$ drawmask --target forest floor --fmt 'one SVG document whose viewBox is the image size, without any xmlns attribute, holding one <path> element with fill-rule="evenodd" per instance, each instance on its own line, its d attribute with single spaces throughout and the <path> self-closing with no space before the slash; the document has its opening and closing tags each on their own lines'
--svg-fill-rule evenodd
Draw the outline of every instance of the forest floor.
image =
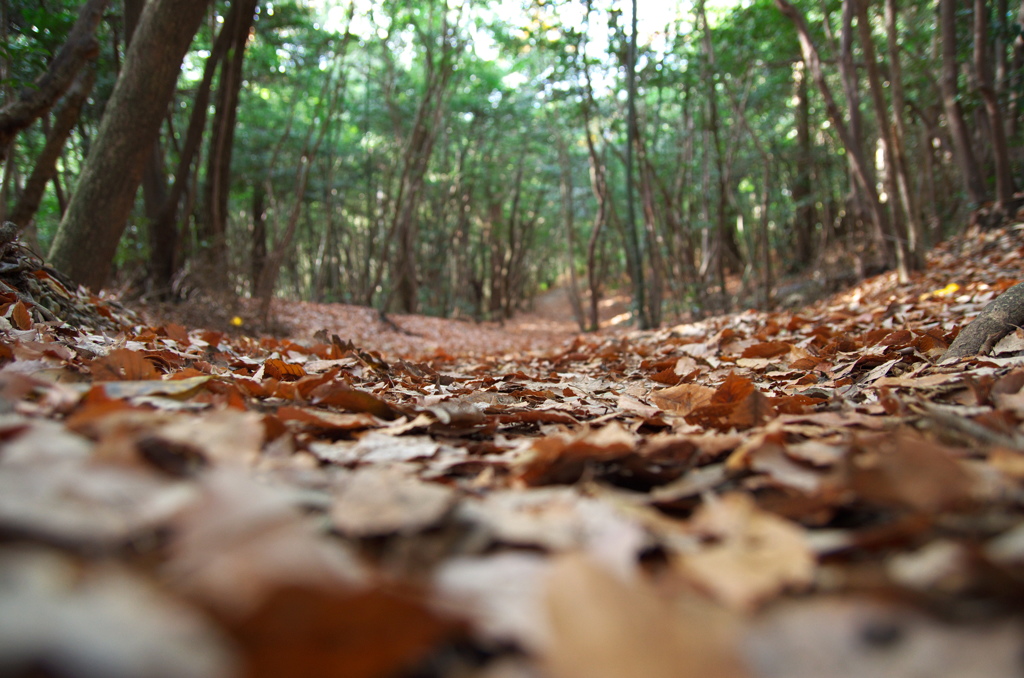
<svg viewBox="0 0 1024 678">
<path fill-rule="evenodd" d="M 620 325 L 589 335 L 576 334 L 556 293 L 504 326 L 391 315 L 392 327 L 366 308 L 281 301 L 274 305 L 278 336 L 249 336 L 246 302 L 219 311 L 228 327 L 202 327 L 193 315 L 144 319 L 110 300 L 67 291 L 45 270 L 22 266 L 2 280 L 0 316 L 0 675 L 90 677 L 345 676 L 349 678 L 646 678 L 994 677 L 1024 676 L 1024 331 L 1009 335 L 988 355 L 943 365 L 939 358 L 958 331 L 998 294 L 1024 279 L 1022 223 L 952 239 L 930 254 L 928 270 L 902 286 L 888 273 L 797 311 L 743 312 L 642 333 Z M 625 310 L 609 305 L 609 324 Z"/>
</svg>

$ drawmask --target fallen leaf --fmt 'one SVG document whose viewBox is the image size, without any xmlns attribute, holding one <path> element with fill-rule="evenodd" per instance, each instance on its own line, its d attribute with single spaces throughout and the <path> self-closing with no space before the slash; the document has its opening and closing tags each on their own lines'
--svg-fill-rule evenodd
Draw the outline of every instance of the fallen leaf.
<svg viewBox="0 0 1024 678">
<path fill-rule="evenodd" d="M 343 534 L 359 537 L 414 533 L 437 525 L 459 500 L 456 491 L 449 487 L 420 480 L 398 466 L 359 469 L 346 479 L 334 500 L 330 513 L 335 528 Z"/>
<path fill-rule="evenodd" d="M 722 602 L 740 610 L 750 610 L 766 600 L 788 589 L 802 589 L 811 583 L 815 570 L 815 558 L 806 542 L 803 529 L 793 523 L 761 510 L 745 495 L 734 493 L 718 498 L 709 495 L 688 524 L 688 531 L 706 541 L 698 551 L 677 555 L 679 569 L 697 585 Z"/>
<path fill-rule="evenodd" d="M 552 678 L 621 678 L 625 676 L 642 676 L 649 678 L 742 678 L 749 675 L 738 657 L 737 639 L 727 624 L 716 623 L 712 614 L 682 614 L 641 580 L 624 583 L 578 555 L 567 555 L 556 560 L 548 582 L 547 605 L 550 617 L 551 641 L 544 655 L 545 666 Z"/>
</svg>

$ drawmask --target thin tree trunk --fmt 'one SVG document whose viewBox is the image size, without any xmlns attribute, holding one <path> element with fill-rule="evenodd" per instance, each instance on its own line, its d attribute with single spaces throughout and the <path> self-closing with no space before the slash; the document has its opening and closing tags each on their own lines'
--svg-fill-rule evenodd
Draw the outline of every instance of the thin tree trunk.
<svg viewBox="0 0 1024 678">
<path fill-rule="evenodd" d="M 170 291 L 174 274 L 178 265 L 179 236 L 178 223 L 179 205 L 188 188 L 194 162 L 200 148 L 205 128 L 213 80 L 217 69 L 228 49 L 232 36 L 228 28 L 235 21 L 231 17 L 242 9 L 240 3 L 232 3 L 224 26 L 219 33 L 206 60 L 202 78 L 193 97 L 193 104 L 184 141 L 180 150 L 178 165 L 156 220 L 151 225 L 152 240 L 150 256 L 152 285 L 157 290 Z"/>
<path fill-rule="evenodd" d="M 591 129 L 590 107 L 594 105 L 592 86 L 588 67 L 584 64 L 584 73 L 587 85 L 587 98 L 583 103 L 584 131 L 590 164 L 590 173 L 591 185 L 597 205 L 587 249 L 587 273 L 589 293 L 589 314 L 588 331 L 596 331 L 600 328 L 599 306 L 601 295 L 601 278 L 598 268 L 598 247 L 604 227 L 608 220 L 608 190 L 605 174 L 606 168 L 603 160 L 598 153 Z"/>
<path fill-rule="evenodd" d="M 870 177 L 868 166 L 862 151 L 852 136 L 825 78 L 820 57 L 812 40 L 803 14 L 786 0 L 775 0 L 776 7 L 794 23 L 798 33 L 804 62 L 813 78 L 825 102 L 829 117 L 848 153 L 855 177 L 867 199 L 877 232 L 883 236 L 887 231 L 885 215 L 880 203 L 878 194 Z M 894 259 L 891 244 L 882 236 L 880 244 L 886 261 L 890 262 Z"/>
<path fill-rule="evenodd" d="M 906 154 L 906 137 L 905 114 L 906 106 L 902 72 L 900 42 L 897 25 L 899 12 L 898 0 L 885 0 L 885 18 L 889 63 L 893 126 L 892 133 L 894 148 L 893 162 L 899 184 L 901 203 L 907 218 L 908 249 L 914 259 L 912 263 L 913 270 L 919 270 L 924 264 L 923 257 L 929 243 L 922 223 L 920 211 L 911 184 L 910 174 Z"/>
<path fill-rule="evenodd" d="M 342 79 L 333 83 L 325 80 L 319 97 L 320 101 L 327 101 L 326 108 L 320 111 L 320 129 L 309 126 L 297 171 L 294 192 L 294 200 L 285 226 L 274 241 L 271 249 L 266 256 L 254 289 L 254 294 L 259 300 L 259 318 L 265 326 L 269 319 L 271 304 L 282 266 L 289 251 L 305 204 L 305 193 L 309 177 L 310 168 L 316 157 L 328 130 L 334 122 L 337 112 L 341 107 L 346 81 Z M 346 54 L 350 39 L 346 37 L 337 56 L 340 61 Z M 276 166 L 273 161 L 269 168 Z M 350 11 L 349 22 L 353 18 Z M 269 179 L 265 185 L 271 186 Z M 350 35 L 346 29 L 346 36 Z"/>
<path fill-rule="evenodd" d="M 207 278 L 204 282 L 213 290 L 228 289 L 227 222 L 232 159 L 238 103 L 242 84 L 242 70 L 246 46 L 254 19 L 257 0 L 233 0 L 239 4 L 238 12 L 229 12 L 232 24 L 225 23 L 223 31 L 227 31 L 229 44 L 227 58 L 221 62 L 221 72 L 215 104 L 215 111 L 212 125 L 203 202 L 202 235 L 206 243 L 204 267 Z"/>
<path fill-rule="evenodd" d="M 23 230 L 29 225 L 39 208 L 47 183 L 55 180 L 57 175 L 57 161 L 63 152 L 67 140 L 78 121 L 82 107 L 92 90 L 96 77 L 95 68 L 88 67 L 79 73 L 54 116 L 54 121 L 41 151 L 15 205 L 8 216 L 10 220 Z"/>
<path fill-rule="evenodd" d="M 989 131 L 994 163 L 996 190 L 996 211 L 1005 215 L 1009 210 L 1014 200 L 1014 185 L 1002 112 L 993 80 L 989 54 L 988 33 L 988 9 L 985 0 L 974 0 L 974 64 L 978 90 L 982 97 L 989 120 Z"/>
<path fill-rule="evenodd" d="M 809 96 L 807 80 L 808 76 L 801 61 L 794 70 L 795 86 L 795 111 L 797 142 L 796 176 L 792 190 L 795 210 L 795 256 L 791 264 L 793 270 L 802 270 L 814 262 L 814 209 L 811 182 L 811 173 L 814 166 L 811 141 Z"/>
<path fill-rule="evenodd" d="M 1020 127 L 1021 101 L 1024 96 L 1024 3 L 1022 1 L 1016 17 L 1014 28 L 1016 35 L 1011 47 L 1011 65 L 1009 70 L 1011 75 L 1008 83 L 1009 97 L 1006 120 L 1007 128 L 1007 137 L 1011 139 L 1015 138 Z"/>
<path fill-rule="evenodd" d="M 898 279 L 902 282 L 909 281 L 910 272 L 920 270 L 924 265 L 923 253 L 911 251 L 907 232 L 907 227 L 903 217 L 907 215 L 897 208 L 894 201 L 901 193 L 896 147 L 888 121 L 890 117 L 884 97 L 882 80 L 877 63 L 868 15 L 868 0 L 847 0 L 857 5 L 857 24 L 869 82 L 869 89 L 873 104 L 886 157 L 886 190 L 890 197 L 889 204 L 892 208 L 888 222 L 890 229 L 886 236 L 894 240 Z"/>
<path fill-rule="evenodd" d="M 854 59 L 854 33 L 853 24 L 856 13 L 856 0 L 843 0 L 842 4 L 839 69 L 846 103 L 850 136 L 860 153 L 864 153 L 865 141 L 859 78 Z M 862 192 L 852 164 L 852 159 L 848 157 L 847 161 L 851 178 L 851 186 L 856 217 L 861 218 L 872 213 L 868 196 Z M 861 168 L 872 186 L 876 185 L 874 170 L 869 163 Z M 881 240 L 885 235 L 878 231 L 877 235 Z"/>
<path fill-rule="evenodd" d="M 651 313 L 648 305 L 642 253 L 638 231 L 636 208 L 635 189 L 634 147 L 637 140 L 637 123 L 636 100 L 637 90 L 636 69 L 638 24 L 637 19 L 637 0 L 632 0 L 631 30 L 626 62 L 627 96 L 627 141 L 625 148 L 627 216 L 625 228 L 625 237 L 627 264 L 633 288 L 635 320 L 640 329 L 652 328 Z"/>
<path fill-rule="evenodd" d="M 253 229 L 251 243 L 250 261 L 251 265 L 251 283 L 254 294 L 266 266 L 267 254 L 266 201 L 266 192 L 261 182 L 257 182 L 253 189 L 252 217 L 253 221 Z"/>
<path fill-rule="evenodd" d="M 567 294 L 574 317 L 581 330 L 585 330 L 585 323 L 582 304 L 579 292 L 578 276 L 575 261 L 576 242 L 575 229 L 575 217 L 574 190 L 572 174 L 572 167 L 564 139 L 559 136 L 558 145 L 561 173 L 560 189 L 561 193 L 563 222 L 566 234 L 567 248 L 567 264 L 569 279 Z"/>
<path fill-rule="evenodd" d="M 957 49 L 956 40 L 956 8 L 957 0 L 939 0 L 940 28 L 942 51 L 942 66 L 940 84 L 945 114 L 953 145 L 955 156 L 970 199 L 974 204 L 980 204 L 986 200 L 985 186 L 959 102 Z"/>
</svg>

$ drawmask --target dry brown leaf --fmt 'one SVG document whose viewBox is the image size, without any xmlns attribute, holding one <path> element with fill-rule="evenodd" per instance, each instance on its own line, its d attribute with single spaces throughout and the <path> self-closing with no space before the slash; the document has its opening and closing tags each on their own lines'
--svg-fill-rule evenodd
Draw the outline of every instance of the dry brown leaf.
<svg viewBox="0 0 1024 678">
<path fill-rule="evenodd" d="M 649 397 L 652 403 L 666 412 L 682 416 L 686 416 L 698 408 L 706 405 L 710 402 L 715 390 L 707 387 L 695 384 L 682 384 L 674 387 L 653 391 Z"/>
<path fill-rule="evenodd" d="M 143 354 L 136 351 L 125 349 L 113 349 L 106 355 L 92 361 L 91 366 L 94 381 L 135 381 L 160 380 L 160 374 Z"/>
<path fill-rule="evenodd" d="M 965 508 L 973 503 L 974 480 L 953 456 L 953 451 L 909 431 L 901 431 L 897 435 L 869 443 L 862 443 L 860 452 L 848 457 L 849 486 L 865 501 L 882 506 L 909 509 L 927 515 L 932 515 L 945 510 Z"/>
<path fill-rule="evenodd" d="M 257 482 L 238 469 L 212 470 L 200 478 L 198 497 L 174 519 L 170 556 L 164 567 L 169 584 L 201 603 L 233 618 L 243 618 L 258 609 L 268 595 L 281 588 L 293 585 L 347 590 L 364 579 L 363 569 L 352 555 L 336 540 L 330 541 L 318 534 L 314 525 L 297 510 L 282 491 Z"/>
<path fill-rule="evenodd" d="M 544 662 L 552 678 L 621 678 L 625 676 L 641 676 L 648 678 L 743 678 L 748 675 L 740 660 L 737 639 L 729 627 L 715 623 L 714 616 L 696 613 L 684 614 L 661 597 L 643 581 L 623 582 L 581 556 L 567 555 L 556 560 L 548 584 L 547 605 L 550 617 L 551 641 L 544 655 Z"/>
<path fill-rule="evenodd" d="M 681 572 L 697 585 L 722 602 L 739 609 L 750 610 L 762 602 L 790 588 L 800 589 L 811 584 L 816 565 L 815 559 L 805 539 L 805 531 L 795 524 L 759 509 L 747 495 L 735 493 L 718 498 L 710 497 L 696 512 L 688 525 L 689 530 L 706 541 L 698 551 L 679 555 L 677 561 Z"/>
<path fill-rule="evenodd" d="M 380 678 L 397 675 L 400 670 L 409 667 L 447 640 L 453 640 L 461 634 L 461 624 L 440 615 L 411 593 L 380 588 L 354 591 L 332 588 L 284 586 L 273 591 L 250 615 L 230 625 L 241 652 L 245 675 L 254 678 L 321 678 L 325 676 L 344 676 L 348 678 Z"/>
<path fill-rule="evenodd" d="M 348 536 L 363 537 L 414 533 L 438 525 L 458 501 L 458 493 L 450 487 L 420 480 L 407 469 L 397 466 L 371 467 L 358 470 L 346 478 L 336 496 L 330 511 L 332 522 L 338 531 Z"/>
</svg>

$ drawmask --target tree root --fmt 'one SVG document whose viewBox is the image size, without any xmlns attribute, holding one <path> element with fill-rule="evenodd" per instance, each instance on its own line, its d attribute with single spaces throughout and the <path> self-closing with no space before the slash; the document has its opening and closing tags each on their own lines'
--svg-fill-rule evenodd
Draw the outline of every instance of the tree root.
<svg viewBox="0 0 1024 678">
<path fill-rule="evenodd" d="M 1019 283 L 1009 289 L 985 306 L 977 318 L 967 325 L 959 334 L 941 358 L 940 364 L 953 362 L 962 358 L 990 353 L 993 347 L 1005 336 L 1017 328 L 1024 325 L 1024 283 Z"/>
</svg>

